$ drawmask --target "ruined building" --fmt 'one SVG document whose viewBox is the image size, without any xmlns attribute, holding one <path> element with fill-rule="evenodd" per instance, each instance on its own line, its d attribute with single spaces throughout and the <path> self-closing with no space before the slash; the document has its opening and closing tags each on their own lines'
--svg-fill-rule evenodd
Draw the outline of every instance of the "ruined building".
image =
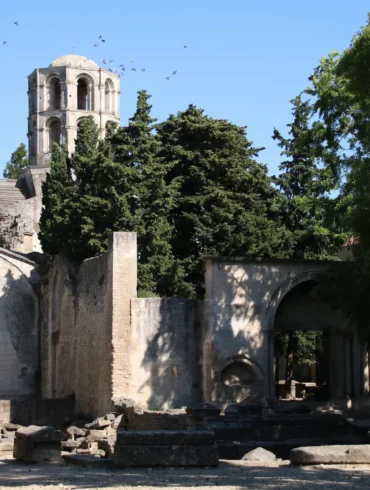
<svg viewBox="0 0 370 490">
<path fill-rule="evenodd" d="M 204 402 L 225 406 L 232 403 L 253 404 L 266 398 L 277 399 L 282 379 L 275 339 L 278 332 L 299 331 L 322 331 L 323 347 L 318 365 L 294 379 L 292 397 L 303 398 L 303 391 L 318 400 L 333 400 L 339 403 L 348 399 L 367 401 L 369 396 L 369 362 L 367 350 L 348 329 L 345 320 L 329 306 L 318 302 L 310 294 L 318 273 L 326 265 L 323 261 L 217 257 L 205 258 L 205 296 L 203 301 L 137 297 L 137 249 L 135 233 L 115 233 L 111 235 L 107 253 L 85 261 L 79 266 L 69 263 L 62 257 L 55 257 L 47 270 L 37 269 L 36 264 L 20 253 L 38 249 L 37 226 L 40 210 L 40 183 L 47 170 L 52 142 L 64 140 L 72 153 L 78 122 L 87 114 L 94 115 L 102 133 L 107 120 L 119 120 L 119 79 L 85 58 L 72 55 L 55 60 L 48 69 L 34 70 L 29 79 L 30 112 L 29 131 L 31 168 L 22 174 L 16 186 L 2 182 L 0 196 L 10 189 L 9 198 L 0 200 L 1 213 L 18 223 L 7 245 L 0 250 L 0 419 L 12 418 L 15 401 L 23 396 L 21 410 L 25 410 L 35 397 L 45 403 L 58 399 L 58 407 L 63 406 L 62 400 L 73 400 L 75 410 L 93 416 L 106 413 L 117 398 L 130 398 L 143 407 L 154 409 L 176 407 Z"/>
</svg>

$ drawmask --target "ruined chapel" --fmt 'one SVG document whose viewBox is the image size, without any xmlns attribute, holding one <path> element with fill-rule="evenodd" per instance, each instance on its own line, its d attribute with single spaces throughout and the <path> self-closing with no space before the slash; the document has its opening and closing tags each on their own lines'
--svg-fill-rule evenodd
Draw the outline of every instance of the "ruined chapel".
<svg viewBox="0 0 370 490">
<path fill-rule="evenodd" d="M 78 125 L 83 117 L 93 115 L 104 138 L 105 124 L 111 120 L 119 122 L 120 78 L 83 56 L 67 55 L 54 60 L 49 67 L 34 70 L 28 78 L 28 97 L 29 103 L 28 134 L 30 167 L 22 173 L 17 181 L 2 180 L 0 186 L 0 420 L 11 419 L 15 411 L 30 410 L 37 399 L 38 406 L 73 406 L 73 410 L 95 417 L 107 413 L 115 400 L 125 397 L 148 409 L 176 408 L 207 402 L 223 407 L 232 404 L 251 404 L 264 399 L 280 399 L 284 381 L 282 361 L 276 349 L 276 333 L 293 331 L 321 331 L 324 347 L 314 366 L 302 368 L 293 374 L 291 398 L 343 402 L 349 399 L 367 401 L 369 396 L 369 353 L 347 327 L 346 321 L 328 305 L 315 301 L 311 294 L 318 272 L 326 265 L 323 261 L 227 257 L 205 257 L 205 295 L 204 300 L 137 298 L 137 249 L 135 233 L 112 233 L 107 254 L 86 260 L 77 267 L 59 255 L 46 267 L 41 268 L 34 262 L 35 252 L 42 254 L 37 236 L 41 207 L 41 184 L 47 172 L 54 142 L 65 142 L 72 153 Z"/>
</svg>

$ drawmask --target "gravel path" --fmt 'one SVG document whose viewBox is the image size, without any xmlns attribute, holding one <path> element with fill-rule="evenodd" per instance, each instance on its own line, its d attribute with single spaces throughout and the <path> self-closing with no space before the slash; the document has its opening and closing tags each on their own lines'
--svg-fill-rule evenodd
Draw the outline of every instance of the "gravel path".
<svg viewBox="0 0 370 490">
<path fill-rule="evenodd" d="M 89 469 L 73 467 L 62 463 L 46 463 L 29 466 L 21 463 L 9 456 L 0 458 L 0 489 L 49 490 L 57 488 L 61 490 L 78 489 L 92 489 L 101 488 L 105 490 L 116 490 L 120 489 L 131 490 L 157 490 L 170 488 L 174 490 L 197 486 L 200 490 L 237 490 L 294 489 L 300 490 L 315 489 L 325 490 L 330 489 L 353 490 L 370 488 L 370 465 L 352 466 L 338 466 L 290 467 L 287 463 L 264 466 L 255 466 L 237 461 L 221 461 L 219 468 L 210 468 L 192 469 L 194 468 L 125 470 L 101 469 Z"/>
</svg>

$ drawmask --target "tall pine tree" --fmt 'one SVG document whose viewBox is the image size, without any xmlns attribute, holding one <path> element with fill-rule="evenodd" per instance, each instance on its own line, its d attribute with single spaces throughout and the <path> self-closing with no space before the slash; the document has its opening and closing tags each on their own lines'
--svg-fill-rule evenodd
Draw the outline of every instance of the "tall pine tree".
<svg viewBox="0 0 370 490">
<path fill-rule="evenodd" d="M 315 134 L 316 126 L 310 124 L 312 109 L 310 102 L 302 100 L 302 96 L 300 95 L 291 101 L 292 105 L 293 122 L 287 125 L 289 129 L 289 137 L 285 139 L 278 130 L 274 130 L 273 139 L 277 141 L 282 151 L 281 155 L 286 158 L 279 166 L 280 174 L 274 180 L 282 192 L 280 203 L 280 211 L 285 225 L 293 234 L 295 242 L 292 255 L 293 258 L 323 259 L 332 258 L 337 256 L 342 237 L 335 230 L 335 204 L 329 193 L 335 185 L 330 169 L 320 168 L 316 154 L 315 141 Z"/>
<path fill-rule="evenodd" d="M 236 126 L 225 120 L 213 119 L 205 115 L 203 111 L 191 105 L 186 111 L 170 116 L 168 120 L 156 126 L 161 145 L 160 157 L 171 166 L 166 178 L 168 184 L 176 183 L 180 188 L 176 206 L 171 212 L 175 230 L 172 245 L 173 254 L 182 266 L 182 280 L 188 289 L 188 295 L 195 297 L 203 295 L 204 257 L 208 255 L 243 256 L 287 256 L 290 252 L 289 234 L 278 223 L 274 223 L 269 217 L 274 200 L 275 192 L 267 175 L 266 167 L 255 160 L 259 152 L 246 137 L 245 128 Z"/>
</svg>

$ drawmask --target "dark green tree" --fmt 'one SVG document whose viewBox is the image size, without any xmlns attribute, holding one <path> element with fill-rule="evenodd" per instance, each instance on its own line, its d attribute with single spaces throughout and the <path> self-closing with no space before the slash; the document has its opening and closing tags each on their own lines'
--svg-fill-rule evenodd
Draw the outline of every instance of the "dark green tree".
<svg viewBox="0 0 370 490">
<path fill-rule="evenodd" d="M 329 195 L 336 185 L 335 179 L 329 169 L 319 165 L 316 149 L 316 137 L 317 125 L 311 123 L 312 107 L 309 100 L 303 101 L 301 94 L 291 101 L 293 120 L 289 125 L 289 137 L 285 138 L 278 130 L 274 130 L 273 139 L 277 141 L 282 151 L 281 155 L 286 158 L 279 166 L 280 174 L 273 179 L 281 190 L 280 209 L 284 223 L 294 236 L 295 241 L 292 258 L 320 259 L 336 258 L 340 246 L 343 242 L 343 236 L 337 230 L 336 225 L 335 200 Z"/>
<path fill-rule="evenodd" d="M 21 143 L 16 150 L 12 153 L 10 161 L 6 165 L 3 173 L 3 177 L 9 179 L 17 179 L 22 170 L 26 169 L 29 165 L 29 161 L 25 144 Z"/>
<path fill-rule="evenodd" d="M 52 255 L 63 253 L 69 256 L 69 243 L 73 236 L 70 217 L 71 208 L 71 204 L 76 196 L 74 186 L 69 169 L 67 149 L 65 145 L 55 145 L 52 154 L 50 171 L 42 185 L 42 201 L 43 207 L 40 220 L 40 227 L 39 238 L 44 252 Z"/>
<path fill-rule="evenodd" d="M 171 212 L 175 205 L 177 190 L 176 183 L 166 183 L 165 177 L 171 166 L 159 156 L 159 141 L 153 130 L 153 124 L 157 121 L 150 116 L 152 107 L 149 103 L 150 96 L 144 91 L 139 91 L 136 112 L 130 120 L 128 126 L 120 128 L 115 132 L 111 132 L 110 140 L 115 156 L 115 161 L 119 162 L 126 168 L 130 187 L 125 192 L 130 204 L 131 213 L 133 218 L 130 228 L 138 233 L 138 282 L 139 294 L 143 296 L 152 294 L 169 295 L 180 295 L 184 294 L 180 286 L 173 283 L 177 268 L 171 249 L 171 240 L 174 228 L 171 218 Z M 169 283 L 173 284 L 174 288 L 170 287 Z"/>
<path fill-rule="evenodd" d="M 267 175 L 266 167 L 256 161 L 260 149 L 254 147 L 246 137 L 246 128 L 236 126 L 225 120 L 213 119 L 205 115 L 203 111 L 191 105 L 186 111 L 170 116 L 168 120 L 157 126 L 157 133 L 161 145 L 160 156 L 170 167 L 166 177 L 168 185 L 176 182 L 179 192 L 175 207 L 171 212 L 175 230 L 172 242 L 172 251 L 181 266 L 181 280 L 188 291 L 188 296 L 201 297 L 203 293 L 204 257 L 208 255 L 243 256 L 289 256 L 291 247 L 290 235 L 279 222 L 273 222 L 270 217 L 273 213 L 273 204 L 276 194 Z"/>
</svg>

